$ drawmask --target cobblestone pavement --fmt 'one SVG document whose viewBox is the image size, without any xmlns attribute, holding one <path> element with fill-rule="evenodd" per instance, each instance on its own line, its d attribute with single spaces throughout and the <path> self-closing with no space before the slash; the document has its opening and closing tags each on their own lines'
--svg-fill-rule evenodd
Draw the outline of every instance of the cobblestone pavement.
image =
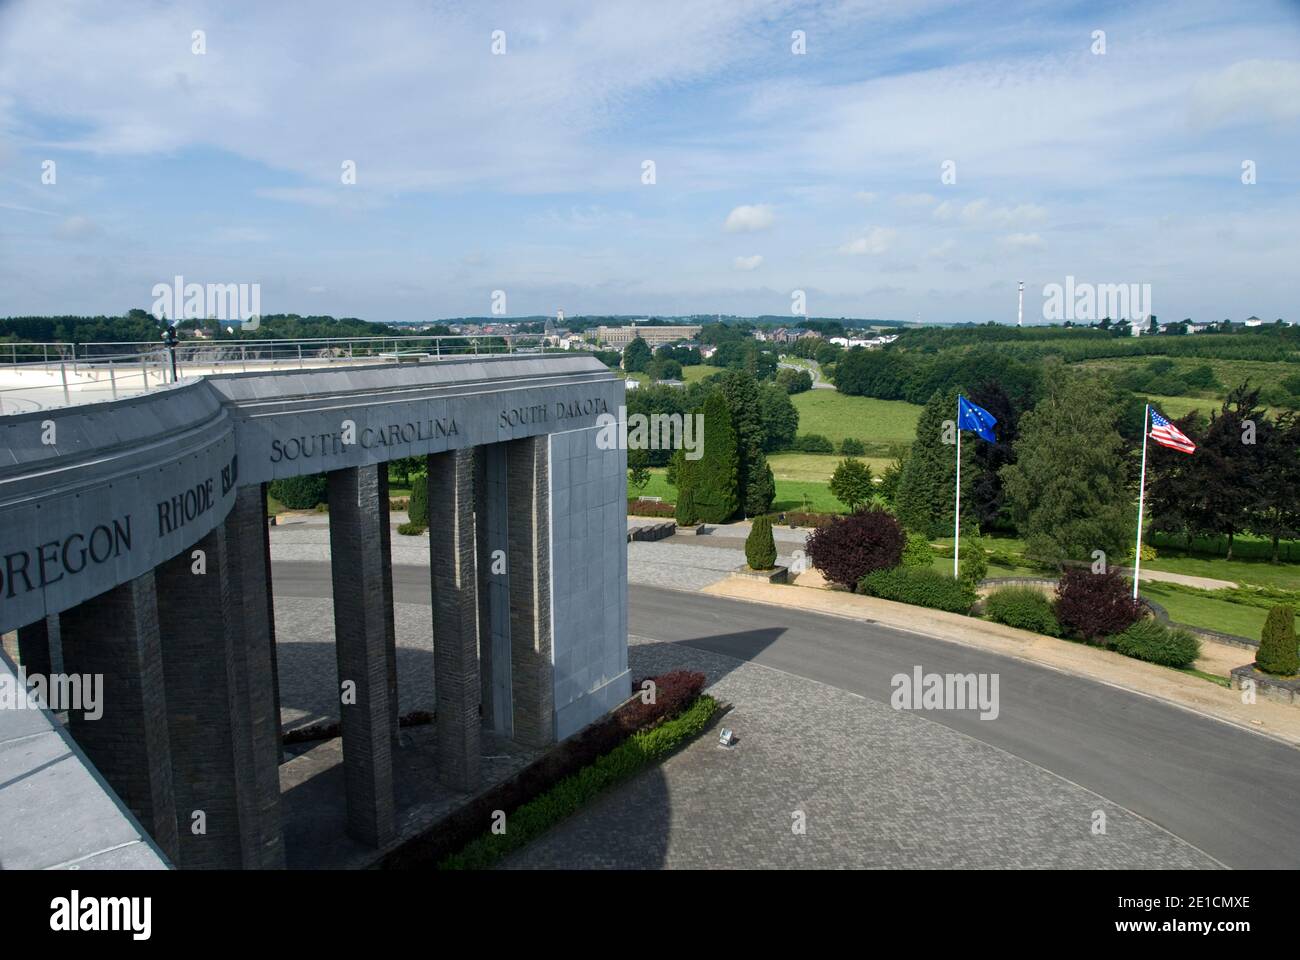
<svg viewBox="0 0 1300 960">
<path fill-rule="evenodd" d="M 706 672 L 712 694 L 735 706 L 715 727 L 675 756 L 610 792 L 504 862 L 505 868 L 1216 868 L 1215 860 L 1156 826 L 1066 780 L 916 714 L 900 712 L 827 685 L 690 647 L 631 638 L 630 661 L 634 678 L 681 666 Z M 716 730 L 721 723 L 735 730 L 741 741 L 729 751 L 716 745 Z M 1096 811 L 1105 813 L 1105 834 L 1092 834 Z M 803 813 L 806 833 L 794 833 L 795 812 Z"/>
<path fill-rule="evenodd" d="M 746 563 L 743 548 L 715 546 L 680 542 L 678 538 L 664 541 L 634 541 L 628 544 L 628 581 L 632 584 L 643 584 L 685 590 L 698 590 L 723 580 L 738 567 Z M 786 543 L 778 543 L 778 564 L 788 564 L 790 551 Z"/>
</svg>

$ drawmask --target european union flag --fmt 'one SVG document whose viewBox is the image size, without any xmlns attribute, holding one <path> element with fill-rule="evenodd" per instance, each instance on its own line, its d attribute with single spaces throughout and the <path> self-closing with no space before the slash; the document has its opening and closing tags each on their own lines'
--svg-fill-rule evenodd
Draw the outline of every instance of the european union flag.
<svg viewBox="0 0 1300 960">
<path fill-rule="evenodd" d="M 976 432 L 982 439 L 994 443 L 996 439 L 992 429 L 998 421 L 989 412 L 959 395 L 958 400 L 958 429 Z"/>
</svg>

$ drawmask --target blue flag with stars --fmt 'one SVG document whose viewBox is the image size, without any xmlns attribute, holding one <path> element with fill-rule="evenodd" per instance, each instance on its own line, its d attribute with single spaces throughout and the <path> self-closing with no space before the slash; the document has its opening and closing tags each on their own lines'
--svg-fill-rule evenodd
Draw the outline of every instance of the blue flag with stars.
<svg viewBox="0 0 1300 960">
<path fill-rule="evenodd" d="M 958 400 L 958 429 L 973 431 L 986 441 L 995 442 L 996 438 L 991 427 L 996 426 L 997 420 L 987 411 L 972 403 L 963 396 L 959 395 Z"/>
</svg>

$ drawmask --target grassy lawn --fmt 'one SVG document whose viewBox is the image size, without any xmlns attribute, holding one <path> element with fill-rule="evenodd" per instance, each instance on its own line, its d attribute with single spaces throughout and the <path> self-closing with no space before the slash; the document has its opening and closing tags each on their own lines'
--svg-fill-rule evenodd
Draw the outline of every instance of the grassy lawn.
<svg viewBox="0 0 1300 960">
<path fill-rule="evenodd" d="M 1203 591 L 1193 594 L 1185 591 L 1170 589 L 1169 585 L 1156 582 L 1145 582 L 1141 588 L 1141 594 L 1164 606 L 1173 621 L 1254 639 L 1259 638 L 1267 613 L 1266 609 L 1215 599 L 1211 593 Z"/>
<path fill-rule="evenodd" d="M 775 478 L 779 481 L 787 480 L 828 483 L 836 466 L 844 459 L 842 455 L 815 454 L 791 452 L 780 452 L 767 455 Z M 870 466 L 874 476 L 879 477 L 892 461 L 888 457 L 858 457 Z"/>
<path fill-rule="evenodd" d="M 694 365 L 683 367 L 683 381 L 688 384 L 696 382 L 712 375 L 724 372 L 724 368 L 707 365 Z"/>
<path fill-rule="evenodd" d="M 791 396 L 800 417 L 798 432 L 802 434 L 821 434 L 837 444 L 848 436 L 864 441 L 868 454 L 877 457 L 893 458 L 894 448 L 909 445 L 915 437 L 916 422 L 923 407 L 905 402 L 850 396 L 831 390 L 812 390 Z"/>
<path fill-rule="evenodd" d="M 807 509 L 816 512 L 843 512 L 843 506 L 830 493 L 824 482 L 785 480 L 778 477 L 776 481 L 776 496 L 772 509 L 776 512 Z M 668 502 L 676 502 L 676 489 L 667 483 L 665 468 L 652 468 L 650 481 L 644 490 L 629 489 L 629 496 L 657 496 Z"/>
</svg>

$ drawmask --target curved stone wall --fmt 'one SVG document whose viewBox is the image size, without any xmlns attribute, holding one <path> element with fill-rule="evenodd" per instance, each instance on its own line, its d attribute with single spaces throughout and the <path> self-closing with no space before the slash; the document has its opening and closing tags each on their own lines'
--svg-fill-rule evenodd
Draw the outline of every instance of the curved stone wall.
<svg viewBox="0 0 1300 960">
<path fill-rule="evenodd" d="M 625 387 L 605 366 L 589 356 L 467 357 L 428 363 L 213 376 L 128 399 L 0 417 L 0 633 L 64 610 L 139 576 L 181 552 L 212 531 L 229 513 L 238 487 L 296 475 L 370 465 L 391 459 L 592 427 L 601 413 L 617 414 Z"/>
</svg>

